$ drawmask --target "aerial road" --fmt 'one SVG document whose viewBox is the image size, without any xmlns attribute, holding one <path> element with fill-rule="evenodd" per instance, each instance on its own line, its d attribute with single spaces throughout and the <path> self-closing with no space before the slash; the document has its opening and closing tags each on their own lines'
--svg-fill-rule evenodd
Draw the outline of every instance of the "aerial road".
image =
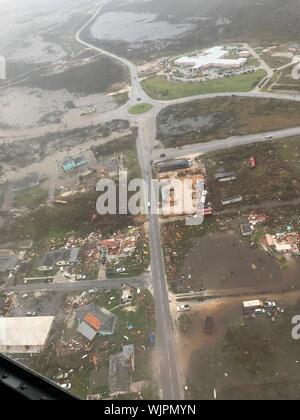
<svg viewBox="0 0 300 420">
<path fill-rule="evenodd" d="M 247 145 L 264 142 L 269 142 L 282 139 L 291 139 L 295 136 L 300 135 L 300 127 L 295 127 L 277 131 L 239 136 L 235 136 L 224 139 L 217 140 L 188 145 L 177 148 L 169 148 L 154 150 L 153 153 L 153 160 L 162 160 L 161 155 L 162 151 L 166 155 L 166 159 L 203 154 L 215 151 L 222 150 L 244 145 Z"/>
<path fill-rule="evenodd" d="M 121 289 L 123 284 L 125 283 L 137 288 L 142 288 L 147 287 L 148 284 L 147 279 L 142 276 L 138 277 L 98 280 L 89 280 L 73 282 L 51 283 L 31 283 L 17 285 L 15 286 L 5 287 L 5 291 L 21 292 L 40 291 L 58 291 L 64 292 L 86 290 L 94 288 L 101 289 Z"/>
<path fill-rule="evenodd" d="M 149 236 L 151 259 L 152 281 L 155 303 L 157 330 L 157 346 L 160 359 L 160 367 L 158 375 L 158 384 L 162 399 L 167 400 L 178 400 L 182 398 L 182 389 L 178 373 L 176 354 L 172 322 L 169 304 L 168 291 L 164 266 L 160 234 L 160 228 L 158 216 L 149 214 Z M 89 26 L 102 10 L 102 5 L 97 11 L 81 29 L 76 33 L 76 40 L 83 45 L 99 52 L 119 61 L 128 67 L 131 75 L 131 81 L 132 85 L 130 99 L 127 107 L 135 105 L 139 99 L 153 104 L 153 110 L 144 116 L 140 116 L 136 118 L 136 123 L 139 128 L 139 134 L 137 142 L 137 150 L 139 161 L 143 176 L 147 183 L 149 190 L 152 182 L 152 170 L 151 166 L 152 152 L 156 135 L 156 119 L 157 111 L 161 109 L 161 105 L 147 96 L 142 89 L 139 82 L 136 66 L 128 60 L 118 57 L 95 46 L 82 40 L 81 37 L 82 32 Z M 145 204 L 152 198 L 145 196 Z"/>
<path fill-rule="evenodd" d="M 82 45 L 117 60 L 129 68 L 131 80 L 131 88 L 129 102 L 117 110 L 102 115 L 101 120 L 109 120 L 115 116 L 126 119 L 137 125 L 139 132 L 137 143 L 137 150 L 140 166 L 149 191 L 152 180 L 152 170 L 151 166 L 152 160 L 158 158 L 165 149 L 155 150 L 154 145 L 156 137 L 156 119 L 159 112 L 166 107 L 196 100 L 201 100 L 212 98 L 233 96 L 284 99 L 294 101 L 300 101 L 300 95 L 260 92 L 256 90 L 246 93 L 227 93 L 202 95 L 169 101 L 155 100 L 149 97 L 143 90 L 139 81 L 137 68 L 132 62 L 100 48 L 82 39 L 83 34 L 102 11 L 104 2 L 94 14 L 76 34 L 76 40 Z M 154 294 L 157 326 L 157 347 L 160 359 L 160 368 L 157 376 L 161 397 L 166 400 L 178 400 L 183 398 L 183 386 L 179 372 L 177 362 L 172 320 L 170 310 L 168 289 L 161 243 L 159 217 L 154 214 L 149 214 L 149 239 L 150 243 L 152 284 Z M 233 147 L 243 144 L 248 144 L 260 141 L 270 141 L 267 135 L 273 138 L 280 138 L 300 134 L 300 127 L 283 130 L 276 133 L 271 133 L 237 137 L 189 146 L 179 149 L 170 149 L 166 150 L 167 157 L 178 157 L 184 154 L 206 153 L 210 151 Z M 133 116 L 128 113 L 128 109 L 140 101 L 149 103 L 154 107 L 144 115 Z M 145 191 L 144 196 L 145 203 L 151 202 L 155 205 L 153 197 Z M 267 67 L 268 79 L 274 73 Z"/>
</svg>

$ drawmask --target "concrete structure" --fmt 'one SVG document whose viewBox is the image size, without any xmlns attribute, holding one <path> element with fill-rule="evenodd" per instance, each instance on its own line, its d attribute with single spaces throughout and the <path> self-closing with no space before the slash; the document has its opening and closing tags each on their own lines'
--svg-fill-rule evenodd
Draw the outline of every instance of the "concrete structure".
<svg viewBox="0 0 300 420">
<path fill-rule="evenodd" d="M 132 374 L 135 369 L 135 353 L 134 344 L 123 346 L 122 352 L 110 356 L 109 361 L 109 388 L 111 396 L 116 396 L 128 393 L 130 386 L 132 378 Z"/>
<path fill-rule="evenodd" d="M 128 367 L 128 364 L 122 353 L 118 353 L 110 356 L 109 361 L 109 389 L 110 395 L 115 397 L 123 394 L 127 394 L 129 392 L 130 382 L 131 384 L 130 377 L 130 371 Z"/>
<path fill-rule="evenodd" d="M 47 341 L 53 323 L 54 317 L 19 317 L 15 318 L 0 318 L 0 353 L 38 353 L 42 351 Z"/>
<path fill-rule="evenodd" d="M 73 248 L 71 249 L 63 249 L 50 251 L 45 254 L 41 260 L 38 265 L 38 271 L 43 272 L 51 271 L 56 267 L 54 266 L 61 267 L 65 267 L 76 264 L 78 260 L 80 249 L 78 248 Z"/>
<path fill-rule="evenodd" d="M 218 68 L 229 69 L 240 68 L 247 63 L 247 58 L 241 57 L 237 59 L 228 59 L 224 58 L 230 53 L 223 47 L 216 46 L 194 56 L 185 56 L 175 60 L 175 65 L 180 66 L 190 66 L 196 69 L 201 70 L 205 70 L 211 68 Z"/>
</svg>

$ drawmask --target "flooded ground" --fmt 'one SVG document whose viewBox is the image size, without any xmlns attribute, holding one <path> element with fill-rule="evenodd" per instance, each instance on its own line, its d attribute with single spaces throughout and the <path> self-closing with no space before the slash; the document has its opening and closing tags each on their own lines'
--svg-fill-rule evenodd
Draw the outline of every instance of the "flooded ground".
<svg viewBox="0 0 300 420">
<path fill-rule="evenodd" d="M 0 126 L 3 128 L 28 128 L 36 126 L 43 126 L 48 124 L 61 123 L 72 121 L 72 119 L 80 117 L 81 107 L 92 105 L 96 107 L 98 112 L 105 112 L 115 109 L 117 106 L 113 99 L 103 94 L 83 96 L 69 93 L 65 90 L 50 91 L 41 89 L 19 88 L 9 88 L 0 92 L 0 105 L 1 109 L 0 120 Z"/>
<path fill-rule="evenodd" d="M 48 31 L 53 30 L 60 25 L 67 25 L 73 13 L 79 11 L 86 14 L 93 3 L 91 1 L 75 0 L 55 0 L 51 1 L 43 0 L 29 0 L 25 2 L 22 0 L 14 0 L 14 2 L 4 0 L 1 4 L 0 29 L 1 47 L 1 52 L 8 59 L 13 58 L 31 62 L 52 62 L 57 60 L 66 55 L 66 51 L 61 48 L 59 40 L 50 42 L 46 42 L 43 38 L 44 34 Z"/>
<path fill-rule="evenodd" d="M 146 13 L 118 12 L 109 12 L 100 16 L 97 20 L 91 27 L 91 35 L 95 38 L 109 40 L 122 40 L 131 43 L 137 44 L 143 41 L 150 40 L 152 41 L 172 38 L 177 37 L 193 29 L 195 25 L 183 23 L 174 24 L 159 18 L 158 14 Z"/>
<path fill-rule="evenodd" d="M 29 87 L 36 87 L 48 90 L 59 90 L 64 89 L 71 93 L 76 93 L 82 95 L 89 95 L 109 91 L 114 88 L 117 90 L 122 87 L 128 81 L 129 77 L 127 68 L 115 60 L 105 56 L 93 55 L 87 58 L 81 57 L 71 60 L 67 60 L 56 65 L 47 67 L 41 70 L 33 72 L 27 77 L 19 83 L 19 85 Z"/>
<path fill-rule="evenodd" d="M 41 36 L 29 36 L 25 41 L 21 42 L 21 47 L 12 52 L 7 55 L 7 59 L 17 61 L 15 62 L 36 63 L 43 63 L 54 62 L 58 61 L 67 57 L 67 53 L 61 46 L 57 44 L 44 41 Z M 39 52 L 37 55 L 37 50 Z"/>
</svg>

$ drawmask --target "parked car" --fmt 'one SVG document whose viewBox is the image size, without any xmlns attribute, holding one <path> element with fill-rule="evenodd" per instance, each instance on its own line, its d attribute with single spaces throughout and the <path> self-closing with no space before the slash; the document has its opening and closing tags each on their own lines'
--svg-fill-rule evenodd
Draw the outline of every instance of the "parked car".
<svg viewBox="0 0 300 420">
<path fill-rule="evenodd" d="M 264 301 L 263 306 L 265 307 L 263 308 L 269 309 L 273 309 L 273 308 L 275 309 L 277 305 L 276 304 L 275 302 L 269 301 Z"/>
<path fill-rule="evenodd" d="M 62 384 L 61 387 L 62 388 L 68 390 L 72 389 L 71 388 L 71 383 L 64 383 L 66 384 Z"/>
<path fill-rule="evenodd" d="M 71 277 L 71 274 L 67 272 L 64 272 L 64 277 L 68 279 L 72 278 Z"/>
<path fill-rule="evenodd" d="M 164 153 L 160 155 L 160 158 L 166 158 L 166 154 Z"/>
<path fill-rule="evenodd" d="M 190 310 L 190 306 L 187 304 L 183 304 L 185 305 L 181 305 L 177 306 L 177 312 L 183 312 L 188 311 Z"/>
<path fill-rule="evenodd" d="M 119 268 L 115 271 L 118 273 L 124 273 L 126 271 L 125 268 Z"/>
<path fill-rule="evenodd" d="M 35 317 L 37 315 L 36 312 L 27 312 L 26 315 L 28 317 Z"/>
<path fill-rule="evenodd" d="M 80 275 L 76 275 L 75 278 L 75 279 L 79 281 L 82 280 L 86 280 L 87 276 L 86 278 L 86 275 L 78 274 Z"/>
<path fill-rule="evenodd" d="M 259 309 L 255 309 L 254 312 L 255 315 L 265 314 L 266 312 L 266 310 L 261 308 L 257 308 Z"/>
</svg>

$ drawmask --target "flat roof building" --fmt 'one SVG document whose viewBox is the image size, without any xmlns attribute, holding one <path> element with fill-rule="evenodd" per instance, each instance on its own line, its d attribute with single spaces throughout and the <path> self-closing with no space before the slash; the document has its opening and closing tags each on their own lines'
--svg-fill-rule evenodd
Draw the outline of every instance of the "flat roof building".
<svg viewBox="0 0 300 420">
<path fill-rule="evenodd" d="M 54 317 L 18 317 L 14 318 L 0 318 L 0 353 L 38 353 L 42 351 L 47 341 L 53 323 Z"/>
<path fill-rule="evenodd" d="M 40 261 L 38 265 L 38 270 L 42 272 L 51 271 L 56 267 L 54 266 L 60 267 L 72 265 L 76 264 L 78 260 L 79 256 L 80 248 L 73 248 L 71 249 L 65 249 L 53 250 L 46 253 Z"/>
<path fill-rule="evenodd" d="M 190 66 L 196 69 L 203 70 L 211 68 L 239 68 L 243 66 L 247 63 L 247 58 L 242 57 L 235 59 L 228 59 L 224 58 L 230 53 L 223 47 L 218 46 L 206 50 L 196 55 L 192 56 L 184 56 L 174 61 L 176 65 Z"/>
</svg>

